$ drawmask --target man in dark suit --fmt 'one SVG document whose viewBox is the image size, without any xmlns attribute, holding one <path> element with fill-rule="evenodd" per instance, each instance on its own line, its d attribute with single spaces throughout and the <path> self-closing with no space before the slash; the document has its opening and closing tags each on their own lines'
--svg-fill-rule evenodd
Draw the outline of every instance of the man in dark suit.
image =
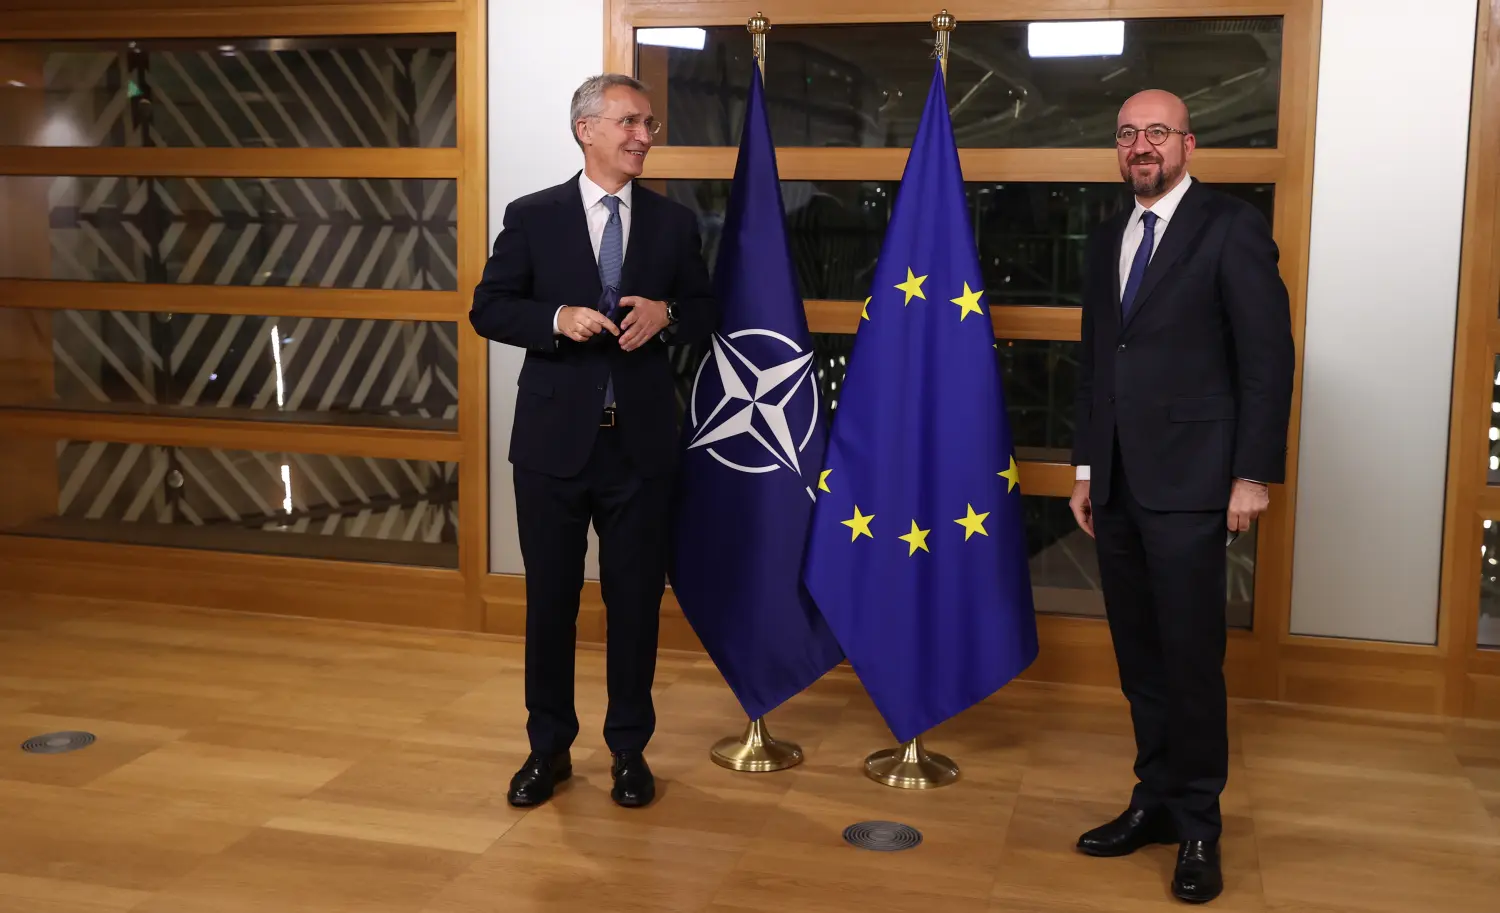
<svg viewBox="0 0 1500 913">
<path fill-rule="evenodd" d="M 528 350 L 519 377 L 510 451 L 527 598 L 525 690 L 531 753 L 510 783 L 509 802 L 518 808 L 544 803 L 572 772 L 570 749 L 579 729 L 574 702 L 574 650 L 589 523 L 598 532 L 600 580 L 607 618 L 607 710 L 603 735 L 612 755 L 613 799 L 627 808 L 650 804 L 656 790 L 643 753 L 656 725 L 652 695 L 660 603 L 666 580 L 670 492 L 677 456 L 676 406 L 667 342 L 691 343 L 709 337 L 719 317 L 693 213 L 638 184 L 658 124 L 642 84 L 626 76 L 608 74 L 585 81 L 572 98 L 571 126 L 585 163 L 574 179 L 512 202 L 474 297 L 470 318 L 477 334 Z"/>
<path fill-rule="evenodd" d="M 1137 784 L 1126 812 L 1079 838 L 1079 850 L 1097 856 L 1122 856 L 1150 843 L 1179 844 L 1172 891 L 1185 902 L 1210 901 L 1222 891 L 1218 844 L 1222 828 L 1219 799 L 1227 778 L 1226 690 L 1222 668 L 1226 641 L 1226 542 L 1247 528 L 1269 505 L 1268 484 L 1283 482 L 1294 365 L 1288 294 L 1278 271 L 1278 251 L 1265 220 L 1251 205 L 1197 183 L 1187 171 L 1195 143 L 1184 102 L 1166 92 L 1148 91 L 1128 99 L 1117 118 L 1117 152 L 1122 175 L 1136 197 L 1133 209 L 1101 225 L 1088 241 L 1073 463 L 1078 467 L 1071 507 L 1081 527 L 1095 538 L 1108 623 L 1135 731 Z"/>
</svg>

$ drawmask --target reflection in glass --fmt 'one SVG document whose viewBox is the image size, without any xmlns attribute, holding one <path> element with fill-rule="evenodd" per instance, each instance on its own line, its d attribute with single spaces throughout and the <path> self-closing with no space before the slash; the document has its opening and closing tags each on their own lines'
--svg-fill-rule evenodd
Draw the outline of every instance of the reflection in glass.
<svg viewBox="0 0 1500 913">
<path fill-rule="evenodd" d="M 1133 203 L 1123 183 L 1090 183 L 968 182 L 965 188 L 988 301 L 993 305 L 1081 306 L 1085 245 L 1089 232 Z M 898 182 L 819 181 L 783 181 L 781 185 L 791 249 L 804 299 L 862 300 L 867 296 L 898 187 Z M 710 269 L 714 265 L 731 183 L 726 180 L 669 180 L 655 182 L 668 196 L 697 212 Z M 1271 225 L 1274 211 L 1274 184 L 1213 184 L 1213 188 L 1252 203 Z"/>
<path fill-rule="evenodd" d="M 1105 613 L 1094 540 L 1079 529 L 1066 498 L 1023 496 L 1023 510 L 1035 603 L 1039 613 L 1103 617 Z M 1254 602 L 1254 578 L 1257 526 L 1253 523 L 1251 529 L 1240 536 L 1228 551 L 1226 622 L 1230 628 L 1252 628 Z"/>
<path fill-rule="evenodd" d="M 0 385 L 0 404 L 118 413 L 124 412 L 449 429 L 456 428 L 458 357 L 454 323 L 79 310 L 0 310 L 0 325 L 13 331 L 9 355 L 0 358 L 5 373 L 33 379 L 27 386 Z"/>
<path fill-rule="evenodd" d="M 1495 362 L 1496 373 L 1492 391 L 1491 424 L 1489 432 L 1489 455 L 1487 483 L 1491 485 L 1500 484 L 1500 356 L 1497 356 Z"/>
<path fill-rule="evenodd" d="M 0 258 L 0 277 L 94 281 L 253 286 L 305 286 L 372 289 L 453 290 L 457 288 L 456 182 L 452 180 L 61 177 L 0 177 L 0 201 L 10 200 L 8 229 L 15 237 L 46 238 L 51 242 L 29 258 Z"/>
<path fill-rule="evenodd" d="M 7 533 L 175 547 L 452 567 L 457 563 L 458 464 L 425 461 L 154 446 L 70 440 L 54 442 L 5 442 L 13 457 L 31 455 L 31 489 L 24 503 L 13 498 L 6 506 Z"/>
<path fill-rule="evenodd" d="M 1484 519 L 1481 550 L 1479 615 L 1478 622 L 1478 645 L 1482 648 L 1500 649 L 1500 580 L 1500 526 L 1500 522 Z"/>
<path fill-rule="evenodd" d="M 1073 439 L 1073 403 L 1078 343 L 1028 340 L 999 341 L 997 347 L 1012 433 L 1017 449 L 1017 459 L 1066 462 L 1069 458 Z M 813 338 L 821 400 L 834 409 L 840 394 L 855 337 L 850 334 L 813 333 Z"/>
<path fill-rule="evenodd" d="M 453 147 L 456 143 L 455 38 L 452 34 L 339 37 L 43 42 L 0 42 L 13 76 L 0 89 L 0 143 L 25 146 L 316 147 Z"/>
<path fill-rule="evenodd" d="M 1186 19 L 1127 19 L 1122 53 L 1051 57 L 1032 52 L 1028 22 L 964 22 L 949 63 L 947 94 L 957 142 L 963 147 L 1111 147 L 1118 108 L 1132 94 L 1146 88 L 1164 88 L 1187 100 L 1199 144 L 1208 147 L 1275 147 L 1280 90 L 1282 27 L 1281 18 Z M 926 22 L 775 26 L 767 37 L 766 91 L 772 131 L 777 145 L 825 147 L 910 147 L 932 77 L 932 31 Z M 748 86 L 751 46 L 743 26 L 707 27 L 702 49 L 637 45 L 637 74 L 655 86 L 654 109 L 668 124 L 661 139 L 675 145 L 737 146 Z"/>
</svg>

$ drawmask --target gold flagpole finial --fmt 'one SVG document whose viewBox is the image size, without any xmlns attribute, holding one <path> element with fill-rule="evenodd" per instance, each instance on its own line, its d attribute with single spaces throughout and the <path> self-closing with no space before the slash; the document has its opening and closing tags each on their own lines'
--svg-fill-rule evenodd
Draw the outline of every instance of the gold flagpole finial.
<svg viewBox="0 0 1500 913">
<path fill-rule="evenodd" d="M 753 49 L 753 55 L 759 66 L 763 79 L 765 74 L 766 34 L 771 28 L 769 20 L 758 11 L 756 15 L 750 18 L 747 23 L 747 31 L 752 35 Z"/>
<path fill-rule="evenodd" d="M 956 25 L 956 18 L 945 9 L 932 18 L 932 27 L 936 34 L 934 52 L 934 56 L 939 59 L 945 79 L 946 77 L 949 54 L 950 36 Z"/>
</svg>

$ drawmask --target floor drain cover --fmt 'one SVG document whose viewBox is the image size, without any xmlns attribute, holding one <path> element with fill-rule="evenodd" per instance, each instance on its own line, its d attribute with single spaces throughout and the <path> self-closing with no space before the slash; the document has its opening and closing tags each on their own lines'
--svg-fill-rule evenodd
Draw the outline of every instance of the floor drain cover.
<svg viewBox="0 0 1500 913">
<path fill-rule="evenodd" d="M 28 740 L 22 744 L 22 751 L 44 754 L 59 754 L 87 747 L 95 741 L 95 735 L 85 732 L 64 731 L 41 735 Z"/>
<path fill-rule="evenodd" d="M 920 832 L 907 825 L 886 821 L 868 821 L 850 825 L 843 833 L 845 841 L 857 848 L 880 851 L 897 851 L 909 849 L 918 845 L 922 839 Z"/>
</svg>

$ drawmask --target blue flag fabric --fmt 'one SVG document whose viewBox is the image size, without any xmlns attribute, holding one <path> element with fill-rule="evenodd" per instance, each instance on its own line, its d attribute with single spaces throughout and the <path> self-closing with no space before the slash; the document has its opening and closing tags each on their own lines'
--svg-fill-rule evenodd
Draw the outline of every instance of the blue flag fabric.
<svg viewBox="0 0 1500 913">
<path fill-rule="evenodd" d="M 721 326 L 696 374 L 683 431 L 683 457 L 677 492 L 671 582 L 684 614 L 749 717 L 757 719 L 813 683 L 843 659 L 841 649 L 801 583 L 800 570 L 827 436 L 811 341 L 785 227 L 785 215 L 759 69 L 755 63 L 736 169 L 721 239 L 714 280 L 721 307 Z"/>
<path fill-rule="evenodd" d="M 898 741 L 907 741 L 989 696 L 1029 666 L 1039 651 L 1017 474 L 993 332 L 941 73 L 936 71 L 893 210 L 833 418 L 804 570 L 806 584 L 876 706 Z"/>
</svg>

